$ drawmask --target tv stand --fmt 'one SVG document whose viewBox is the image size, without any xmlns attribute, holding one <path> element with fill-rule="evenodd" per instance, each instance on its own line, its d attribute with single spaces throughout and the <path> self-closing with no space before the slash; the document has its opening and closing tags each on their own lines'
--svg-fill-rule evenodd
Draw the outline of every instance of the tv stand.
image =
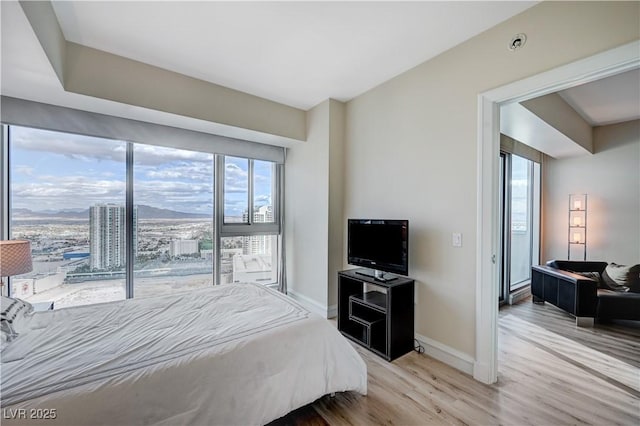
<svg viewBox="0 0 640 426">
<path fill-rule="evenodd" d="M 384 276 L 382 271 L 373 270 L 375 271 L 372 273 L 361 271 L 357 271 L 354 273 L 371 278 L 372 278 L 377 281 L 385 283 L 386 282 L 392 281 L 397 279 L 397 277 L 391 277 L 387 276 L 387 277 Z"/>
<path fill-rule="evenodd" d="M 370 270 L 362 269 L 353 269 L 344 271 L 338 273 L 338 329 L 343 335 L 389 361 L 393 360 L 413 350 L 414 346 L 414 282 L 411 278 L 391 276 L 384 282 L 372 275 Z"/>
</svg>

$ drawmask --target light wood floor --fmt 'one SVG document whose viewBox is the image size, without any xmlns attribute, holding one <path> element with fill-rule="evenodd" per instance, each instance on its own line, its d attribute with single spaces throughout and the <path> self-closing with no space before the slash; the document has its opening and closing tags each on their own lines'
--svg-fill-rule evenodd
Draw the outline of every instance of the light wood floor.
<svg viewBox="0 0 640 426">
<path fill-rule="evenodd" d="M 361 348 L 355 346 L 368 365 L 369 389 L 366 397 L 351 392 L 339 393 L 333 398 L 326 396 L 280 420 L 278 425 L 340 425 L 344 424 L 363 425 L 385 424 L 392 425 L 452 424 L 461 425 L 567 425 L 582 424 L 605 425 L 640 425 L 640 323 L 634 322 L 607 325 L 598 323 L 594 328 L 577 329 L 572 317 L 550 305 L 535 305 L 526 300 L 515 306 L 501 309 L 499 333 L 499 380 L 495 385 L 483 385 L 467 375 L 427 356 L 413 352 L 389 363 Z"/>
</svg>

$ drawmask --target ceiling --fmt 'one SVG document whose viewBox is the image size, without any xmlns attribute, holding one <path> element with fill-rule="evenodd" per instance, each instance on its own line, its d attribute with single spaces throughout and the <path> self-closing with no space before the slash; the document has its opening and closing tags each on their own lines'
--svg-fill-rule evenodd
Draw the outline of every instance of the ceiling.
<svg viewBox="0 0 640 426">
<path fill-rule="evenodd" d="M 560 91 L 555 94 L 546 95 L 519 103 L 510 103 L 501 106 L 500 127 L 501 132 L 554 158 L 563 158 L 587 155 L 593 152 L 591 128 L 633 120 L 640 119 L 640 68 L 629 71 Z M 544 99 L 543 107 L 530 104 Z M 567 114 L 566 109 L 573 111 L 573 115 Z M 576 122 L 575 113 L 579 116 Z M 589 135 L 584 134 L 585 129 Z"/>
<path fill-rule="evenodd" d="M 592 126 L 599 126 L 640 119 L 640 70 L 637 69 L 557 92 L 584 120 Z"/>
<path fill-rule="evenodd" d="M 329 98 L 346 101 L 490 28 L 532 6 L 537 2 L 273 2 L 184 2 L 170 1 L 148 2 L 53 1 L 53 7 L 63 33 L 67 40 L 305 110 Z M 37 84 L 42 86 L 52 71 L 41 68 L 50 66 L 29 43 L 33 35 L 26 20 L 17 4 L 12 7 L 3 1 L 2 25 L 3 47 L 2 51 L 3 89 L 11 86 L 12 96 L 21 97 L 20 91 L 30 92 L 32 82 L 25 78 L 24 72 L 41 76 Z"/>
<path fill-rule="evenodd" d="M 54 1 L 53 6 L 64 35 L 67 40 L 306 110 L 329 98 L 346 101 L 531 7 L 535 2 L 191 2 L 110 2 Z"/>
<path fill-rule="evenodd" d="M 301 109 L 306 110 L 329 98 L 347 101 L 536 4 L 531 2 L 210 2 L 144 1 L 140 2 L 54 1 L 52 5 L 64 37 L 70 41 Z M 2 1 L 1 94 L 9 96 L 221 135 L 227 130 L 212 122 L 65 91 L 20 5 L 14 1 Z M 640 71 L 636 70 L 557 93 L 592 126 L 614 123 L 640 117 Z M 286 144 L 275 139 L 264 143 Z"/>
</svg>

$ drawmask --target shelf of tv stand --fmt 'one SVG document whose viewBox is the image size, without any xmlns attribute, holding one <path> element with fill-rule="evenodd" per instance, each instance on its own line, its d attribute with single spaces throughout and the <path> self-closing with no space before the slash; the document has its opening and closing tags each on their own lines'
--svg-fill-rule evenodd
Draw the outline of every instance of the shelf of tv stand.
<svg viewBox="0 0 640 426">
<path fill-rule="evenodd" d="M 363 269 L 353 269 L 338 273 L 338 328 L 345 336 L 389 361 L 407 353 L 413 349 L 414 329 L 414 280 L 405 277 L 391 276 L 392 280 L 383 283 L 372 276 L 362 275 Z"/>
<path fill-rule="evenodd" d="M 387 308 L 387 298 L 385 293 L 378 291 L 369 291 L 362 294 L 357 294 L 349 296 L 350 303 L 357 303 L 366 306 L 370 308 L 381 312 L 386 314 Z"/>
</svg>

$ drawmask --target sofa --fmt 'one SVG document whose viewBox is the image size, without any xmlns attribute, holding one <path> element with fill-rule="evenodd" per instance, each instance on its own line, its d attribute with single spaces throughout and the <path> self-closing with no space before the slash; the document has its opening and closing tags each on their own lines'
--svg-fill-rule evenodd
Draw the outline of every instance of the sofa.
<svg viewBox="0 0 640 426">
<path fill-rule="evenodd" d="M 603 320 L 611 320 L 615 319 L 640 321 L 640 265 L 635 265 L 630 267 L 603 262 L 591 261 L 571 261 L 553 260 L 544 265 L 532 266 L 532 274 L 531 291 L 534 303 L 541 303 L 548 302 L 562 309 L 576 317 L 576 325 L 581 326 L 593 326 L 594 319 Z"/>
</svg>

